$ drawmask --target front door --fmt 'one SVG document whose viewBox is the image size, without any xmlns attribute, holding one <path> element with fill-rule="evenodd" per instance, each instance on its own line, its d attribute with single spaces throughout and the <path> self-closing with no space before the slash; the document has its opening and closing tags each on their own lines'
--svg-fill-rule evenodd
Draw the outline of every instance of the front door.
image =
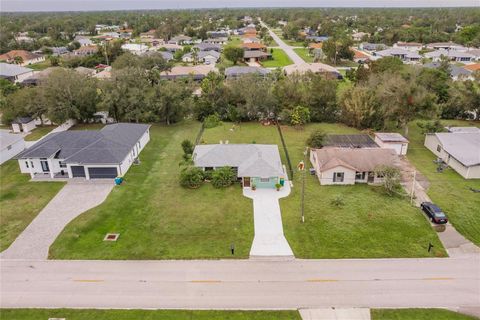
<svg viewBox="0 0 480 320">
<path fill-rule="evenodd" d="M 48 161 L 46 160 L 41 160 L 41 165 L 43 173 L 44 172 L 48 172 L 50 171 L 49 168 Z"/>
<path fill-rule="evenodd" d="M 368 172 L 368 183 L 373 183 L 374 181 L 375 173 L 373 172 Z"/>
<path fill-rule="evenodd" d="M 244 186 L 245 187 L 250 187 L 250 177 L 245 177 L 243 178 Z"/>
</svg>

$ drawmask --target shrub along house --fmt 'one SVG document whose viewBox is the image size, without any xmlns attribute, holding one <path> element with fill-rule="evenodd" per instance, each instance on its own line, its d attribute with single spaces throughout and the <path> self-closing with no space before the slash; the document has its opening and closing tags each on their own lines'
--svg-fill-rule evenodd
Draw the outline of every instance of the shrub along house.
<svg viewBox="0 0 480 320">
<path fill-rule="evenodd" d="M 274 188 L 277 183 L 283 186 L 286 180 L 286 176 L 281 161 L 279 151 L 277 145 L 250 144 L 210 144 L 208 145 L 197 145 L 194 150 L 193 157 L 194 165 L 201 168 L 206 171 L 227 166 L 233 168 L 237 175 L 237 178 L 242 181 L 242 186 L 247 188 L 254 186 L 257 188 Z"/>
<path fill-rule="evenodd" d="M 21 172 L 30 174 L 32 178 L 38 175 L 53 178 L 84 178 L 88 179 L 103 178 L 113 178 L 124 175 L 133 163 L 138 161 L 138 156 L 150 139 L 149 132 L 150 125 L 126 123 L 119 123 L 106 126 L 100 130 L 72 131 L 66 131 L 50 134 L 29 148 L 20 153 L 17 157 Z"/>
</svg>

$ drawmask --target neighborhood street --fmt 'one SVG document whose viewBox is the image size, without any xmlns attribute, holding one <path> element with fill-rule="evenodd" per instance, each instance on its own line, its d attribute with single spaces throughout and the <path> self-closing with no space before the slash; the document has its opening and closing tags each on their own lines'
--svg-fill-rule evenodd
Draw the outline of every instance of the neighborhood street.
<svg viewBox="0 0 480 320">
<path fill-rule="evenodd" d="M 324 307 L 434 307 L 471 308 L 480 305 L 480 256 L 470 258 L 426 259 L 360 259 L 326 260 L 257 261 L 248 260 L 184 261 L 49 261 L 1 260 L 1 308 L 37 307 L 42 308 L 121 308 L 230 309 L 286 309 Z"/>
<path fill-rule="evenodd" d="M 285 52 L 290 58 L 293 62 L 295 64 L 303 64 L 305 63 L 303 59 L 294 51 L 292 47 L 288 45 L 277 35 L 262 21 L 260 23 L 263 27 L 267 28 L 270 34 L 270 35 L 275 41 L 278 45 L 279 48 L 285 51 Z"/>
</svg>

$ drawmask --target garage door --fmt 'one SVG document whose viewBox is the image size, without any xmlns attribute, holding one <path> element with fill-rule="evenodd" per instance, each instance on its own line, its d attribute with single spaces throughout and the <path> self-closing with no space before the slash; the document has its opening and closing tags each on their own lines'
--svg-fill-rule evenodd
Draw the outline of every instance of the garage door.
<svg viewBox="0 0 480 320">
<path fill-rule="evenodd" d="M 85 177 L 85 171 L 83 166 L 71 166 L 72 173 L 73 177 Z"/>
<path fill-rule="evenodd" d="M 92 168 L 88 168 L 90 179 L 98 179 L 105 178 L 105 179 L 109 178 L 113 179 L 117 177 L 117 168 L 115 167 L 90 167 Z"/>
</svg>

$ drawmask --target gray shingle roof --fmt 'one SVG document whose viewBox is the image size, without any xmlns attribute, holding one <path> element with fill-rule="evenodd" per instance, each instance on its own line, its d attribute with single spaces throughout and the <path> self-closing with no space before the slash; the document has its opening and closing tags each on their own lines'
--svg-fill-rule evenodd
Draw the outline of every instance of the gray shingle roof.
<svg viewBox="0 0 480 320">
<path fill-rule="evenodd" d="M 196 145 L 194 152 L 194 162 L 196 167 L 225 167 L 223 166 L 238 167 L 238 177 L 258 177 L 265 178 L 281 176 L 285 176 L 283 169 L 277 145 L 247 144 L 215 144 L 211 145 Z"/>
<path fill-rule="evenodd" d="M 117 164 L 121 163 L 150 126 L 145 124 L 119 123 L 105 126 L 101 131 L 67 131 L 55 133 L 49 135 L 36 144 L 19 154 L 16 158 L 47 158 L 55 155 L 56 158 L 65 159 L 65 163 L 96 164 Z"/>
<path fill-rule="evenodd" d="M 271 72 L 269 71 L 271 70 L 264 68 L 259 67 L 243 66 L 233 66 L 235 67 L 230 67 L 225 69 L 225 75 L 228 77 L 233 77 L 248 74 L 255 73 L 253 74 L 265 75 Z"/>
<path fill-rule="evenodd" d="M 28 68 L 27 68 L 13 64 L 4 63 L 0 63 L 0 76 L 5 77 L 13 77 L 22 74 L 28 73 L 33 71 L 32 69 Z"/>
<path fill-rule="evenodd" d="M 447 132 L 449 133 L 434 133 L 442 145 L 442 149 L 449 154 L 461 163 L 466 166 L 471 166 L 480 164 L 480 133 L 461 132 L 455 133 Z"/>
</svg>

